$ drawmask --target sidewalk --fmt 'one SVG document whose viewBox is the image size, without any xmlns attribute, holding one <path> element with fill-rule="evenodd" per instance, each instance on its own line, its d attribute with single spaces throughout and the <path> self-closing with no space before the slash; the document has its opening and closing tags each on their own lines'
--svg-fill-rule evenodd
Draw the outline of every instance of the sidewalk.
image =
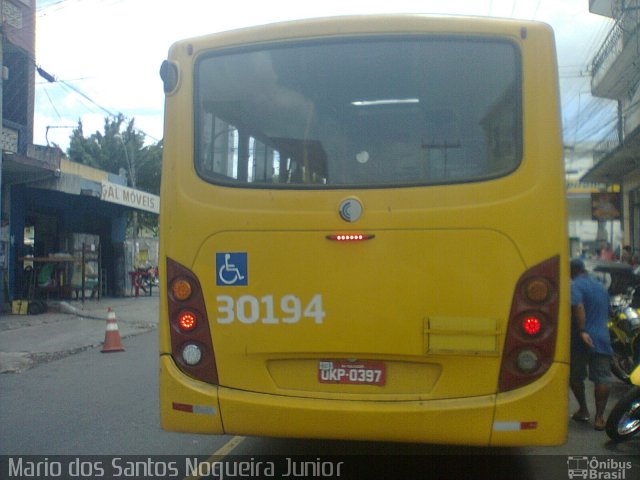
<svg viewBox="0 0 640 480">
<path fill-rule="evenodd" d="M 91 348 L 102 345 L 105 337 L 108 308 L 112 309 L 115 314 L 121 339 L 156 329 L 158 321 L 159 298 L 157 293 L 152 296 L 113 298 L 104 298 L 99 300 L 48 302 L 48 312 L 38 315 L 24 315 L 0 314 L 0 373 L 21 372 L 38 364 L 53 360 Z"/>
</svg>

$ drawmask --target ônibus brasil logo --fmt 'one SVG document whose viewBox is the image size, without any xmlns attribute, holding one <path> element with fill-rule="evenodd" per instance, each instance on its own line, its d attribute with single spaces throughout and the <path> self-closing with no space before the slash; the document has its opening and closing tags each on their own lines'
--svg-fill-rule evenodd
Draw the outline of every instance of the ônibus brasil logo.
<svg viewBox="0 0 640 480">
<path fill-rule="evenodd" d="M 632 466 L 632 462 L 614 458 L 600 459 L 594 456 L 590 457 L 586 456 L 569 456 L 567 461 L 568 475 L 569 479 L 579 478 L 583 479 L 612 480 L 624 480 L 628 478 L 633 478 L 627 472 L 631 470 Z"/>
</svg>

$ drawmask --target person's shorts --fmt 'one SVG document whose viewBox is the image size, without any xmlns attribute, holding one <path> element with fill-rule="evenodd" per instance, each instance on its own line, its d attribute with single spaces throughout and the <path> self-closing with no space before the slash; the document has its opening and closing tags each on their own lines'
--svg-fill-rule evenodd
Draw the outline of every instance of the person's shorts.
<svg viewBox="0 0 640 480">
<path fill-rule="evenodd" d="M 597 384 L 603 384 L 612 382 L 611 367 L 611 357 L 608 355 L 579 351 L 571 353 L 570 378 L 573 381 L 584 381 L 587 377 L 587 370 L 589 380 Z"/>
</svg>

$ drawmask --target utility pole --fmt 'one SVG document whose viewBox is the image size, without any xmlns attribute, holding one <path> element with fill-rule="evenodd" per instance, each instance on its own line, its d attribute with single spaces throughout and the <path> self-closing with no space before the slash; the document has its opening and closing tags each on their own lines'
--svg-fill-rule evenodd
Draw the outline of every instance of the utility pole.
<svg viewBox="0 0 640 480">
<path fill-rule="evenodd" d="M 137 174 L 135 164 L 135 154 L 134 149 L 132 149 L 130 158 L 127 154 L 127 158 L 129 162 L 129 172 L 132 189 L 137 189 Z M 138 234 L 138 213 L 137 209 L 132 212 L 132 220 L 133 238 L 137 240 Z M 125 151 L 128 151 L 128 147 L 125 146 Z M 135 145 L 135 132 L 134 134 L 134 147 Z"/>
<path fill-rule="evenodd" d="M 137 175 L 135 167 L 135 154 L 132 150 L 130 157 L 128 148 L 127 143 L 130 143 L 130 137 L 128 137 L 128 141 L 126 144 L 122 135 L 118 132 L 116 136 L 120 141 L 122 145 L 124 151 L 127 164 L 130 182 L 132 188 L 136 190 L 137 180 Z M 138 219 L 137 210 L 132 211 L 132 230 L 133 238 L 136 239 L 138 235 Z M 133 137 L 135 146 L 135 132 Z"/>
</svg>

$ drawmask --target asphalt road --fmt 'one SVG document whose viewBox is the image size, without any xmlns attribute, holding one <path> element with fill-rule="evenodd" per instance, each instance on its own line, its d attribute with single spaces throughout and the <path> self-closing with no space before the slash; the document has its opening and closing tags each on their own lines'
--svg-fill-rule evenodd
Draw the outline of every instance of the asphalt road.
<svg viewBox="0 0 640 480">
<path fill-rule="evenodd" d="M 603 432 L 596 432 L 589 425 L 571 422 L 568 442 L 559 448 L 489 449 L 411 444 L 253 438 L 183 434 L 164 432 L 159 428 L 158 407 L 158 364 L 157 331 L 124 339 L 125 352 L 103 354 L 96 348 L 43 364 L 19 374 L 0 375 L 0 455 L 180 455 L 209 457 L 216 452 L 224 451 L 247 458 L 271 455 L 286 457 L 304 455 L 320 458 L 339 455 L 352 455 L 358 470 L 367 467 L 376 473 L 387 472 L 383 478 L 398 478 L 398 468 L 417 470 L 422 473 L 414 478 L 449 478 L 441 475 L 443 471 L 453 471 L 468 478 L 548 478 L 567 478 L 567 459 L 576 457 L 621 458 L 617 455 L 635 455 L 634 468 L 640 472 L 640 437 L 619 445 L 611 443 Z M 611 403 L 624 391 L 625 386 L 619 385 L 613 389 Z M 555 464 L 555 473 L 560 472 L 560 477 L 548 474 L 549 463 Z M 640 478 L 634 474 L 625 472 L 627 478 Z M 357 478 L 373 478 L 364 474 Z"/>
<path fill-rule="evenodd" d="M 123 339 L 125 352 L 101 353 L 98 347 L 48 363 L 42 364 L 20 374 L 0 375 L 0 455 L 175 455 L 209 454 L 225 442 L 226 437 L 181 434 L 165 432 L 160 429 L 158 403 L 158 349 L 157 331 Z"/>
</svg>

